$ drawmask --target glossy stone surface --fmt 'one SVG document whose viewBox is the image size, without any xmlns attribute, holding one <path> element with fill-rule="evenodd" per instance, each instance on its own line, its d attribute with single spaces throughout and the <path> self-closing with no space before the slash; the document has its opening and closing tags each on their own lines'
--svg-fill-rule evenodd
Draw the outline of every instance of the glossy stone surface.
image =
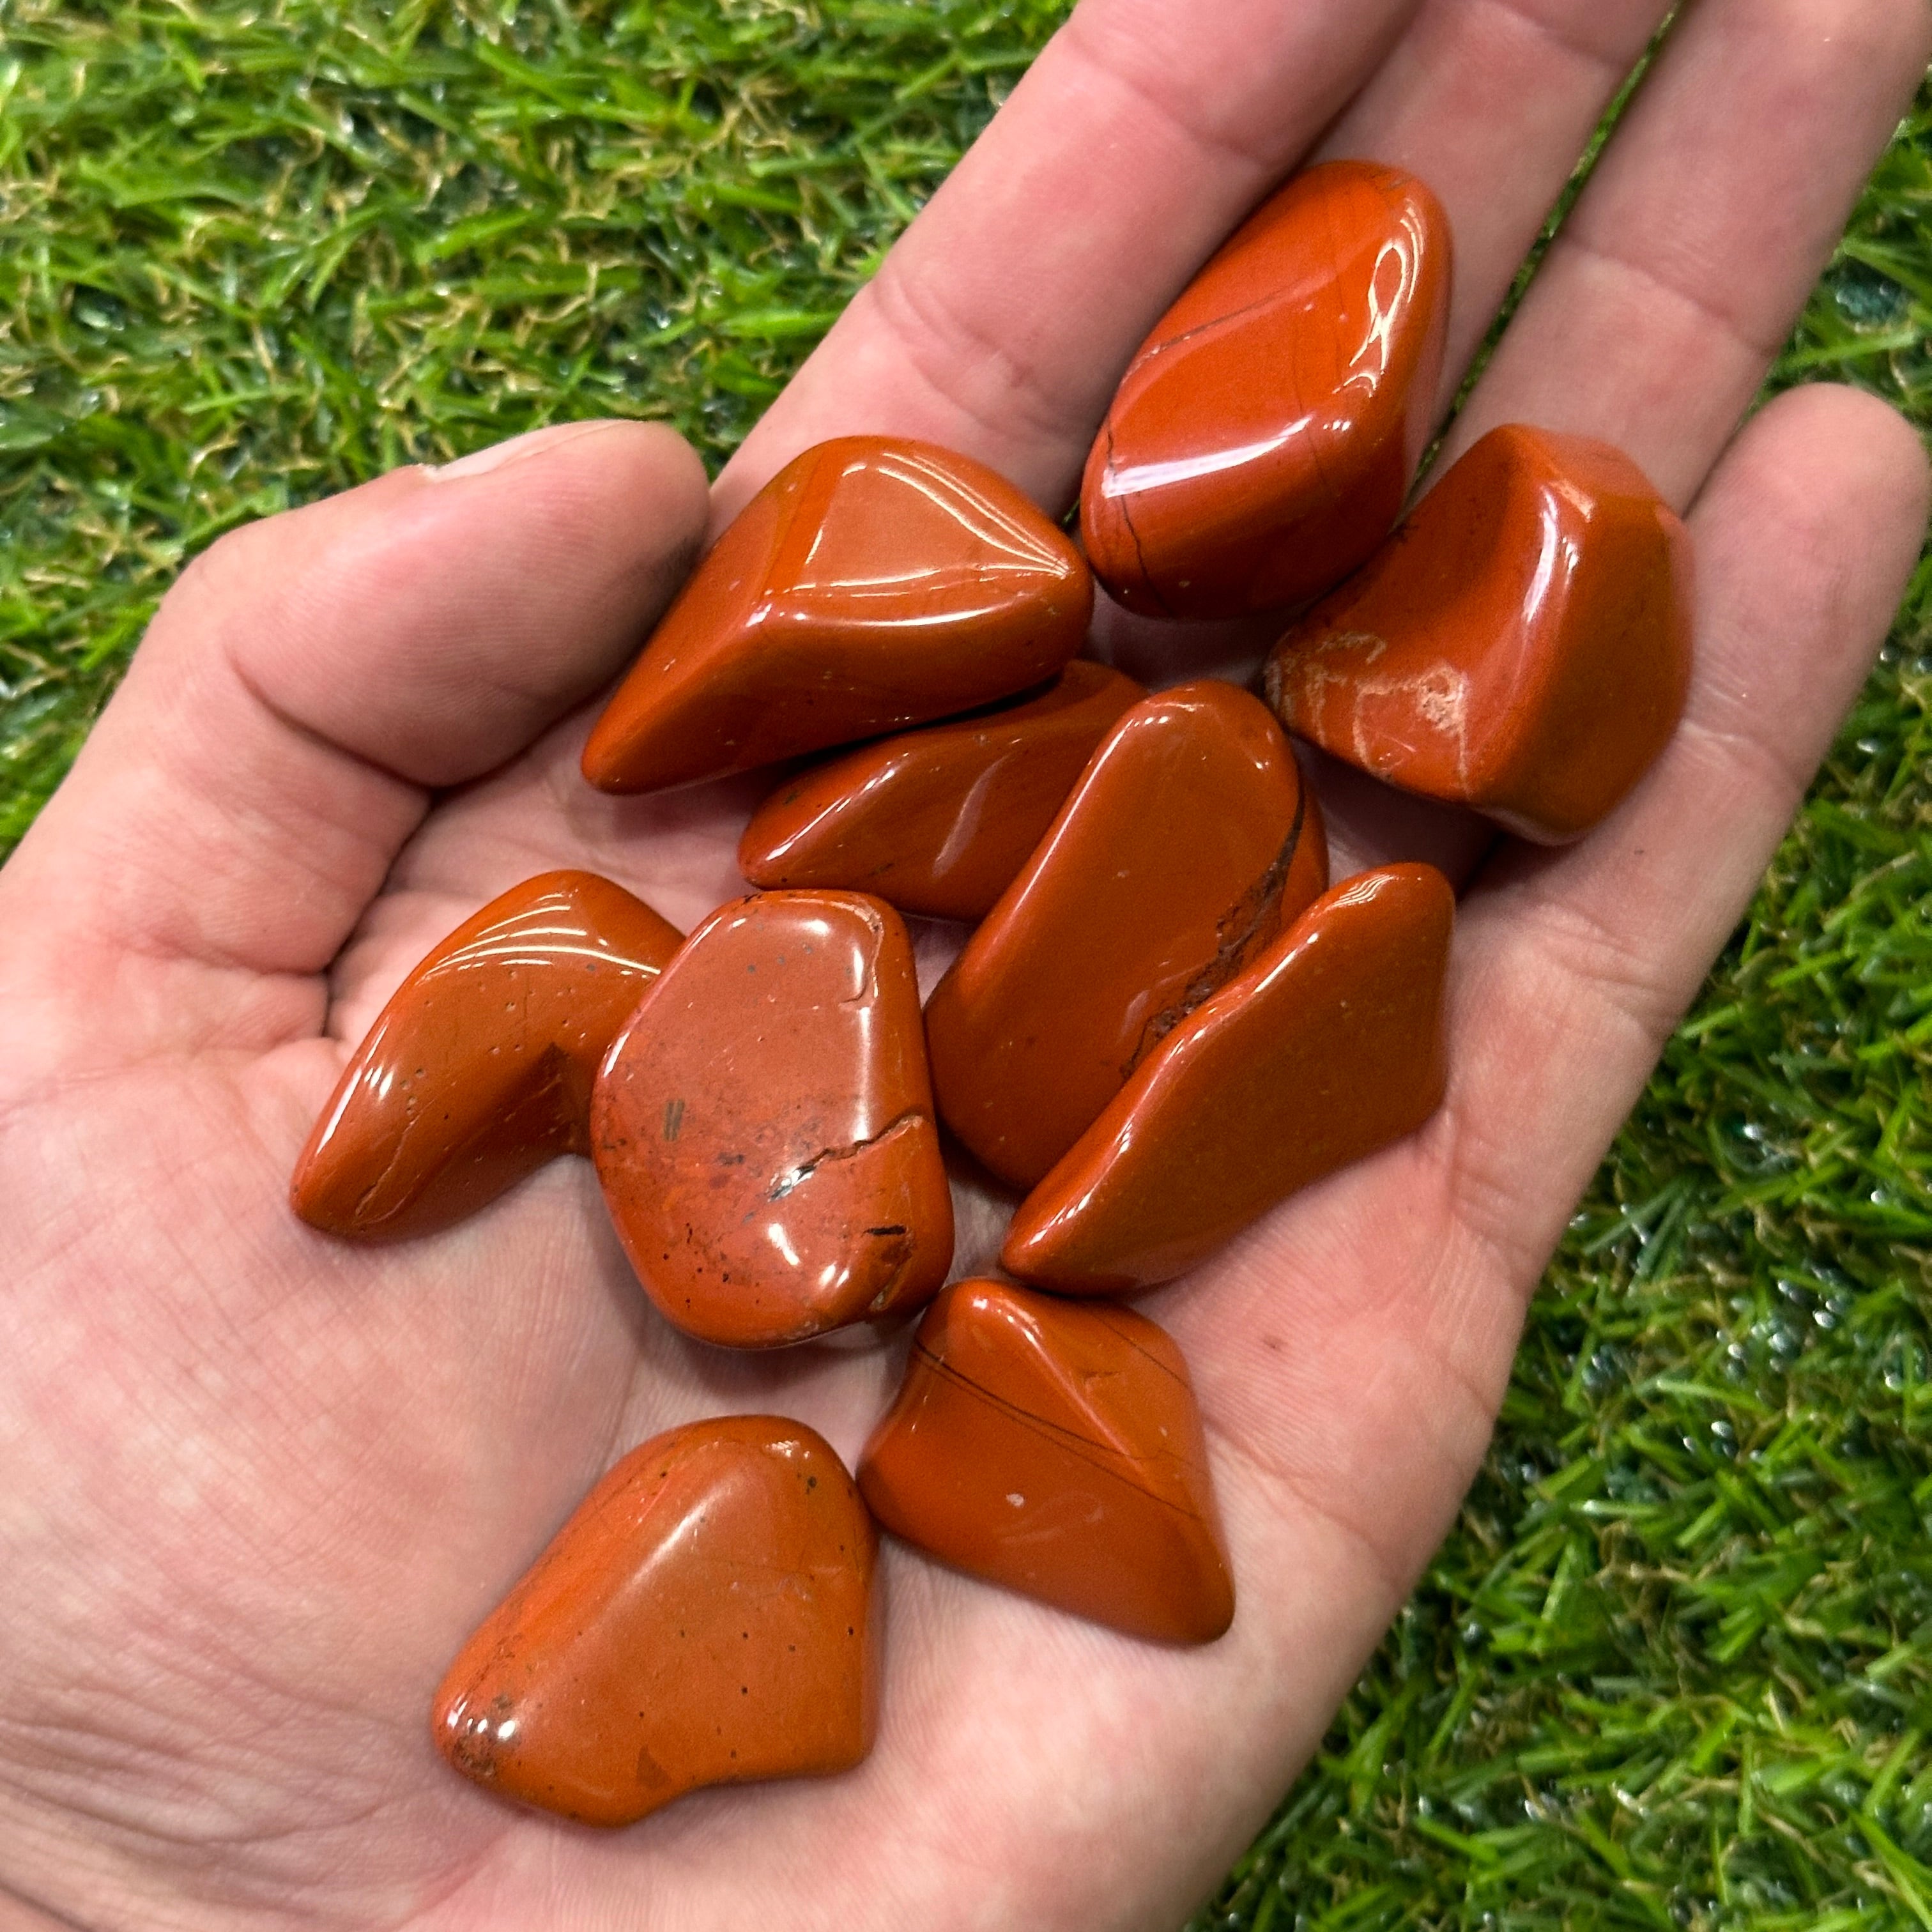
<svg viewBox="0 0 1932 1932">
<path fill-rule="evenodd" d="M 922 1319 L 900 1394 L 866 1447 L 858 1479 L 867 1502 L 881 1526 L 960 1570 L 1132 1634 L 1180 1642 L 1207 1642 L 1226 1631 L 1234 1615 L 1234 1590 L 1197 1410 L 1181 1352 L 1158 1326 L 1123 1307 L 1064 1302 L 996 1280 L 968 1280 L 947 1288 Z"/>
<path fill-rule="evenodd" d="M 1690 686 L 1694 570 L 1689 533 L 1630 460 L 1606 443 L 1510 422 L 1469 447 L 1369 566 L 1300 619 L 1268 656 L 1267 695 L 1288 728 L 1391 785 L 1478 809 L 1523 837 L 1555 845 L 1587 832 L 1643 776 L 1676 728 Z"/>
<path fill-rule="evenodd" d="M 1690 536 L 1630 460 L 1606 443 L 1509 424 L 1477 442 L 1421 502 L 1384 551 L 1288 630 L 1267 661 L 1268 699 L 1289 729 L 1403 790 L 1475 808 L 1525 838 L 1554 845 L 1586 833 L 1643 776 L 1676 728 L 1690 683 Z"/>
<path fill-rule="evenodd" d="M 1240 615 L 1316 596 L 1364 561 L 1394 523 L 1433 420 L 1448 302 L 1451 238 L 1435 196 L 1411 176 L 1367 163 L 1341 160 L 1309 169 L 1264 202 L 1208 262 L 1158 323 L 1129 367 L 1087 463 L 1082 494 L 1082 532 L 1092 568 L 1118 602 L 1142 614 L 1192 618 Z"/>
<path fill-rule="evenodd" d="M 1010 1273 L 1062 1294 L 1130 1294 L 1183 1274 L 1294 1190 L 1411 1132 L 1435 1111 L 1444 1091 L 1444 986 L 1454 903 L 1448 882 L 1430 866 L 1402 863 L 1358 875 L 1319 899 L 1244 976 L 1208 1000 L 1171 1034 L 1022 1207 L 1010 1230 L 1000 1263 Z"/>
<path fill-rule="evenodd" d="M 612 881 L 587 872 L 560 870 L 532 878 L 487 905 L 434 948 L 403 982 L 352 1058 L 299 1158 L 291 1185 L 291 1204 L 305 1222 L 339 1236 L 397 1238 L 434 1232 L 476 1210 L 556 1154 L 588 1153 L 588 1104 L 596 1067 L 622 1022 L 682 941 L 676 928 Z"/>
<path fill-rule="evenodd" d="M 1376 559 L 1294 624 L 1277 645 L 1266 668 L 1269 698 L 1288 728 L 1397 788 L 1478 808 L 1519 835 L 1546 843 L 1572 839 L 1602 819 L 1648 767 L 1673 732 L 1688 692 L 1691 657 L 1692 562 L 1689 534 L 1634 465 L 1608 444 L 1510 424 L 1488 433 L 1448 470 Z"/>
<path fill-rule="evenodd" d="M 936 446 L 902 439 L 866 436 L 836 440 L 806 451 L 758 494 L 698 566 L 593 729 L 582 758 L 585 776 L 604 790 L 632 793 L 700 780 L 898 729 L 998 700 L 1053 676 L 1081 646 L 1091 608 L 1091 577 L 1073 544 L 1022 494 L 986 466 Z"/>
<path fill-rule="evenodd" d="M 610 1049 L 598 1078 L 592 1107 L 592 1150 L 614 1226 L 647 1294 L 669 1321 L 698 1339 L 739 1347 L 775 1346 L 920 1306 L 942 1285 L 952 1254 L 952 1217 L 923 1051 L 912 952 L 902 921 L 887 905 L 857 894 L 789 892 L 755 896 L 724 905 L 699 926 Z"/>
<path fill-rule="evenodd" d="M 1022 1189 L 1042 1179 L 1163 1036 L 1246 965 L 1326 884 L 1326 853 L 1318 810 L 1285 738 L 1261 702 L 1232 686 L 1206 680 L 1151 696 L 1126 712 L 1100 747 L 1041 844 L 961 953 L 929 1000 L 926 1021 L 936 1096 L 946 1124 L 994 1174 Z"/>
<path fill-rule="evenodd" d="M 808 1427 L 777 1417 L 740 1416 L 694 1424 L 660 1436 L 629 1453 L 597 1484 L 539 1558 L 463 1647 L 436 1694 L 431 1719 L 435 1743 L 456 1770 L 504 1796 L 595 1825 L 628 1824 L 699 1786 L 844 1770 L 867 1755 L 874 1730 L 876 1662 L 868 1616 L 876 1534 L 850 1478 L 832 1449 Z"/>
<path fill-rule="evenodd" d="M 778 788 L 753 816 L 740 842 L 739 862 L 745 878 L 758 887 L 846 887 L 877 894 L 904 913 L 975 920 L 988 911 L 1038 844 L 1102 737 L 1145 689 L 1132 680 L 1095 662 L 1074 660 L 1045 691 L 999 708 L 885 739 L 800 775 Z"/>
</svg>

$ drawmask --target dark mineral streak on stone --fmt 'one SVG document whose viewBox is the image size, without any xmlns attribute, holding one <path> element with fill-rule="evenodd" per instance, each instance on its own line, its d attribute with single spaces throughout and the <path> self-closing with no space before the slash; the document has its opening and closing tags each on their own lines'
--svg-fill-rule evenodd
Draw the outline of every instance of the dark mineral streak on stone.
<svg viewBox="0 0 1932 1932">
<path fill-rule="evenodd" d="M 1304 784 L 1297 803 L 1294 820 L 1286 839 L 1268 871 L 1216 925 L 1220 938 L 1214 960 L 1187 987 L 1181 999 L 1152 1017 L 1123 1073 L 1124 1079 L 1174 1028 L 1245 968 L 1256 950 L 1279 929 L 1281 898 L 1300 846 L 1313 794 Z M 1326 884 L 1324 866 L 1316 890 Z"/>
<path fill-rule="evenodd" d="M 1018 1210 L 1001 1253 L 1004 1268 L 1058 1294 L 1103 1295 L 1138 1292 L 1187 1272 L 1297 1189 L 1377 1150 L 1420 1126 L 1441 1102 L 1447 1077 L 1442 1011 L 1454 897 L 1442 875 L 1425 865 L 1395 865 L 1355 876 L 1316 902 L 1246 972 L 1208 1000 L 1161 1042 Z"/>
<path fill-rule="evenodd" d="M 674 1324 L 701 1340 L 740 1347 L 779 1346 L 862 1320 L 920 1306 L 942 1283 L 951 1260 L 953 1224 L 926 1063 L 910 941 L 898 914 L 878 901 L 844 892 L 760 894 L 724 906 L 700 926 L 606 1056 L 593 1100 L 600 1178 L 616 1228 L 648 1296 Z M 666 1092 L 700 1095 L 669 1140 L 633 1128 L 659 1118 Z M 866 1231 L 884 1226 L 904 1231 L 883 1238 Z"/>
<path fill-rule="evenodd" d="M 1039 848 L 967 944 L 928 1004 L 926 1024 L 938 1100 L 946 1123 L 974 1155 L 1008 1185 L 1025 1188 L 1040 1180 L 1118 1090 L 1160 1016 L 1208 996 L 1202 982 L 1236 970 L 1325 884 L 1325 843 L 1290 746 L 1258 700 L 1228 684 L 1203 680 L 1150 697 L 1125 713 L 1100 746 Z M 1304 826 L 1276 892 L 1268 883 L 1298 822 Z"/>
<path fill-rule="evenodd" d="M 1208 1642 L 1226 1630 L 1234 1613 L 1233 1588 L 1207 1464 L 1206 1447 L 1183 1359 L 1171 1339 L 1145 1318 L 1123 1309 L 1058 1301 L 1005 1282 L 971 1280 L 945 1290 L 922 1318 L 898 1398 L 869 1442 L 860 1466 L 861 1490 L 883 1526 L 967 1573 L 1137 1635 L 1176 1642 Z"/>
</svg>

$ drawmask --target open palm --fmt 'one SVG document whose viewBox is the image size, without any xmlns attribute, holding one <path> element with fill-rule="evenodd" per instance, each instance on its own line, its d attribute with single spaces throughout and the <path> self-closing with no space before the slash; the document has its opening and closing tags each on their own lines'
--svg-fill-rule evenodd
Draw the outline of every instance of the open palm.
<svg viewBox="0 0 1932 1932">
<path fill-rule="evenodd" d="M 1162 1928 L 1206 1887 L 1302 1760 L 1447 1524 L 1487 1441 L 1526 1298 L 1594 1166 L 1739 910 L 1869 664 L 1923 529 L 1924 465 L 1910 432 L 1869 398 L 1805 391 L 1736 427 L 1929 50 L 1922 0 L 1703 0 L 1687 10 L 1454 434 L 1522 419 L 1620 442 L 1690 520 L 1700 550 L 1699 664 L 1688 717 L 1664 760 L 1612 818 L 1574 849 L 1538 853 L 1324 771 L 1338 874 L 1387 855 L 1432 856 L 1466 884 L 1452 975 L 1450 1098 L 1424 1133 L 1290 1202 L 1198 1274 L 1148 1302 L 1194 1365 L 1240 1594 L 1230 1635 L 1196 1652 L 1140 1644 L 886 1551 L 884 1723 L 874 1756 L 844 1778 L 703 1793 L 618 1834 L 516 1812 L 446 1773 L 428 1742 L 428 1700 L 454 1648 L 618 1451 L 700 1414 L 774 1409 L 814 1424 L 851 1460 L 897 1378 L 898 1352 L 825 1345 L 750 1358 L 686 1342 L 645 1306 L 580 1162 L 560 1162 L 450 1234 L 388 1248 L 336 1244 L 296 1223 L 283 1199 L 292 1160 L 352 1044 L 409 965 L 455 922 L 520 878 L 558 865 L 607 872 L 686 926 L 740 888 L 731 856 L 756 779 L 630 802 L 596 796 L 575 772 L 590 704 L 627 661 L 695 552 L 708 512 L 696 459 L 662 430 L 578 424 L 506 446 L 494 467 L 395 476 L 227 538 L 187 573 L 68 783 L 0 878 L 0 1195 L 10 1344 L 0 1370 L 1 1609 L 0 1926 L 436 1928 Z M 1371 155 L 1420 174 L 1449 208 L 1459 255 L 1444 406 L 1604 105 L 1666 10 L 1663 0 L 1088 0 L 713 493 L 713 526 L 799 448 L 855 430 L 913 434 L 972 453 L 1060 510 L 1120 369 L 1152 320 L 1246 208 L 1310 152 Z M 1253 663 L 1264 638 L 1131 626 L 1112 616 L 1100 647 L 1155 679 Z M 998 1204 L 974 1202 L 962 1220 L 962 1262 L 989 1257 Z"/>
</svg>

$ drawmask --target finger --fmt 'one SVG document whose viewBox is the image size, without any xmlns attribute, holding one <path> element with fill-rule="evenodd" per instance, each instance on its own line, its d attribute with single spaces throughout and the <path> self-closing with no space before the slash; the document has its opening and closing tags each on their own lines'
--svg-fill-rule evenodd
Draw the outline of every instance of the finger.
<svg viewBox="0 0 1932 1932">
<path fill-rule="evenodd" d="M 1600 437 L 1624 448 L 1675 505 L 1688 502 L 1731 436 L 1840 232 L 1845 217 L 1932 53 L 1932 10 L 1916 0 L 1709 0 L 1688 10 L 1610 142 L 1453 434 L 1445 460 L 1498 422 L 1519 420 Z"/>
<path fill-rule="evenodd" d="M 1484 1452 L 1508 1376 L 1524 1305 L 1576 1198 L 1645 1079 L 1659 1046 L 1738 916 L 1874 653 L 1915 556 L 1927 508 L 1925 463 L 1910 430 L 1869 398 L 1808 389 L 1768 406 L 1718 470 L 1692 518 L 1706 570 L 1700 670 L 1685 728 L 1660 764 L 1613 817 L 1579 845 L 1556 854 L 1516 850 L 1464 903 L 1452 965 L 1450 1098 L 1424 1132 L 1300 1196 L 1191 1280 L 1148 1304 L 1187 1353 L 1210 1427 L 1244 1600 L 1268 1620 L 1264 1660 L 1249 1660 L 1246 1679 L 1291 1687 L 1274 1727 L 1227 1726 L 1221 1762 L 1231 1821 L 1280 1789 L 1318 1742 L 1330 1712 L 1444 1532 Z"/>
<path fill-rule="evenodd" d="M 633 650 L 677 584 L 703 528 L 704 478 L 694 453 L 664 428 L 612 422 L 544 430 L 436 473 L 414 468 L 224 538 L 172 591 L 73 772 L 0 878 L 0 972 L 16 998 L 31 999 L 83 1058 L 222 1040 L 260 1044 L 320 1021 L 319 973 L 340 947 L 438 788 L 490 771 L 608 679 Z"/>
<path fill-rule="evenodd" d="M 1748 0 L 1711 0 L 1683 15 L 1448 442 L 1445 462 L 1496 422 L 1521 419 L 1577 430 L 1624 445 L 1680 507 L 1705 476 L 1784 338 L 1924 58 L 1928 9 L 1853 0 L 1802 8 L 1808 31 L 1799 32 L 1789 10 Z M 1336 152 L 1382 152 L 1430 179 L 1450 206 L 1457 242 L 1456 290 L 1445 381 L 1454 382 L 1595 116 L 1602 96 L 1635 56 L 1654 9 L 1594 0 L 1433 0 L 1325 146 Z M 1344 782 L 1328 815 L 1337 846 L 1366 860 L 1426 857 L 1460 880 L 1473 872 L 1487 844 L 1472 823 L 1402 809 L 1372 782 Z M 1658 302 L 1658 278 L 1675 283 L 1678 299 Z M 1604 262 L 1624 262 L 1606 287 Z"/>
<path fill-rule="evenodd" d="M 1448 212 L 1455 244 L 1454 278 L 1439 403 L 1445 412 L 1532 246 L 1608 106 L 1642 56 L 1670 7 L 1670 0 L 1428 0 L 1384 64 L 1322 142 L 1318 157 L 1372 158 L 1403 167 L 1430 184 Z"/>
<path fill-rule="evenodd" d="M 1562 854 L 1508 849 L 1476 884 L 1461 923 L 1465 1079 L 1450 1103 L 1462 1150 L 1463 1212 L 1520 1280 L 1532 1280 L 1560 1232 L 1563 1216 L 1636 1096 L 1655 1057 L 1747 904 L 1880 644 L 1924 538 L 1928 499 L 1925 458 L 1913 431 L 1882 404 L 1859 392 L 1823 386 L 1795 391 L 1772 404 L 1746 428 L 1701 496 L 1690 521 L 1700 549 L 1702 608 L 1696 668 L 1685 718 L 1663 759 L 1617 813 L 1580 845 Z"/>
<path fill-rule="evenodd" d="M 1066 502 L 1120 372 L 1160 314 L 1238 220 L 1296 161 L 1377 62 L 1415 0 L 1350 0 L 1348 4 L 1282 7 L 1277 0 L 1219 0 L 1210 8 L 1156 0 L 1083 0 L 981 137 L 751 436 L 719 482 L 716 519 L 723 520 L 794 454 L 826 437 L 861 430 L 918 436 L 978 458 L 1055 509 Z"/>
</svg>

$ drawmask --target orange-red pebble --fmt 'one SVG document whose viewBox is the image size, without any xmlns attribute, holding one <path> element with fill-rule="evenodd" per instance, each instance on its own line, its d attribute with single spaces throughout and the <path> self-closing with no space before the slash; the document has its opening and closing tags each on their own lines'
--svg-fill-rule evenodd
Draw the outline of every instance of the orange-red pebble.
<svg viewBox="0 0 1932 1932">
<path fill-rule="evenodd" d="M 477 1210 L 556 1154 L 587 1153 L 590 1092 L 598 1064 L 621 1024 L 681 944 L 681 934 L 647 905 L 607 879 L 586 872 L 556 871 L 533 877 L 492 902 L 436 946 L 404 980 L 351 1060 L 298 1160 L 290 1188 L 294 1210 L 314 1226 L 340 1236 L 395 1238 L 434 1232 Z"/>
<path fill-rule="evenodd" d="M 876 1534 L 853 1483 L 834 1451 L 811 1429 L 778 1417 L 742 1416 L 691 1424 L 632 1450 L 598 1484 L 535 1564 L 462 1648 L 436 1696 L 431 1722 L 436 1744 L 456 1770 L 502 1796 L 596 1826 L 626 1825 L 698 1786 L 842 1771 L 866 1756 L 874 1735 L 877 1667 L 868 1615 Z"/>
<path fill-rule="evenodd" d="M 884 739 L 788 780 L 754 813 L 740 842 L 739 864 L 746 879 L 760 888 L 844 887 L 876 893 L 906 914 L 975 920 L 988 912 L 1034 850 L 1100 740 L 1126 710 L 1145 694 L 1143 687 L 1116 671 L 1087 660 L 1074 660 L 1045 691 L 998 708 Z"/>
<path fill-rule="evenodd" d="M 1082 532 L 1092 568 L 1118 601 L 1143 614 L 1182 617 L 1235 616 L 1307 598 L 1334 584 L 1366 558 L 1394 524 L 1432 423 L 1442 362 L 1450 280 L 1450 234 L 1441 206 L 1422 183 L 1395 169 L 1352 160 L 1319 165 L 1293 178 L 1257 209 L 1210 260 L 1158 323 L 1127 369 L 1087 464 L 1082 494 Z"/>
<path fill-rule="evenodd" d="M 1014 486 L 980 463 L 929 444 L 876 436 L 839 438 L 803 452 L 754 498 L 696 569 L 592 731 L 582 758 L 585 776 L 602 790 L 630 793 L 689 782 L 899 729 L 1006 697 L 1053 676 L 1081 646 L 1091 607 L 1091 578 L 1075 545 Z"/>
<path fill-rule="evenodd" d="M 1435 1112 L 1444 1090 L 1444 991 L 1454 900 L 1446 880 L 1431 866 L 1402 863 L 1354 876 L 1318 899 L 1243 976 L 1226 987 L 1177 1027 L 1022 1206 L 1007 1235 L 1000 1262 L 1012 1274 L 1062 1294 L 1134 1293 L 1184 1274 L 1294 1191 L 1408 1134 Z"/>
<path fill-rule="evenodd" d="M 1174 1341 L 1151 1322 L 1123 1307 L 1067 1303 L 995 1280 L 966 1280 L 946 1289 L 922 1319 L 900 1394 L 868 1443 L 859 1468 L 861 1492 L 883 1527 L 969 1574 L 1138 1636 L 1198 1644 L 1220 1636 L 1233 1618 L 1234 1591 L 1198 1417 L 1184 1360 Z"/>
<path fill-rule="evenodd" d="M 1692 559 L 1688 532 L 1635 465 L 1608 444 L 1520 425 L 1504 425 L 1476 442 L 1430 491 L 1384 551 L 1288 630 L 1269 658 L 1266 688 L 1288 728 L 1396 787 L 1478 809 L 1520 836 L 1549 843 L 1576 838 L 1606 814 L 1648 767 L 1674 730 L 1688 689 L 1692 644 Z"/>
<path fill-rule="evenodd" d="M 774 1346 L 922 1306 L 944 1282 L 952 1252 L 952 1210 L 933 1114 L 910 946 L 902 920 L 888 905 L 857 894 L 796 892 L 757 895 L 724 905 L 700 924 L 610 1048 L 598 1079 L 592 1109 L 592 1151 L 615 1228 L 648 1296 L 668 1320 L 698 1339 L 739 1347 Z"/>
<path fill-rule="evenodd" d="M 1326 856 L 1318 812 L 1286 739 L 1263 704 L 1231 685 L 1204 680 L 1150 696 L 1124 714 L 1100 747 L 1038 849 L 969 941 L 929 1000 L 926 1018 L 936 1095 L 946 1124 L 994 1174 L 1022 1189 L 1040 1180 L 1172 1028 L 1246 965 L 1326 884 Z"/>
</svg>

